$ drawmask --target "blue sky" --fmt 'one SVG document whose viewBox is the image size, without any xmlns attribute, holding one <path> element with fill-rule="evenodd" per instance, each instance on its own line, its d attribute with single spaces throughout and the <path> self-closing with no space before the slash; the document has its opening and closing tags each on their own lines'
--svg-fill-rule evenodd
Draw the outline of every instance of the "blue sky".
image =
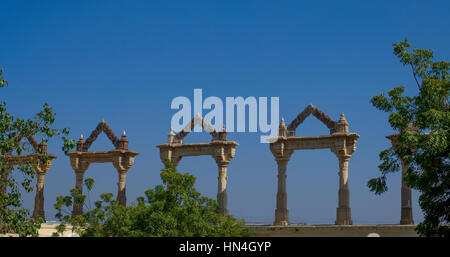
<svg viewBox="0 0 450 257">
<path fill-rule="evenodd" d="M 127 185 L 128 204 L 132 202 L 147 189 L 161 183 L 159 172 L 162 166 L 156 145 L 166 141 L 172 115 L 176 112 L 170 109 L 171 100 L 178 95 L 193 98 L 193 88 L 203 88 L 203 97 L 266 96 L 280 96 L 280 114 L 289 122 L 311 102 L 335 120 L 344 112 L 350 124 L 350 130 L 361 135 L 349 165 L 349 184 L 353 222 L 357 224 L 377 224 L 398 223 L 400 219 L 400 173 L 389 178 L 389 192 L 377 197 L 366 186 L 367 180 L 378 175 L 378 153 L 391 143 L 384 137 L 392 132 L 387 122 L 387 115 L 375 109 L 369 102 L 371 97 L 399 85 L 405 85 L 409 94 L 416 94 L 416 88 L 410 70 L 400 64 L 392 53 L 392 43 L 408 38 L 414 46 L 433 50 L 437 59 L 448 60 L 450 55 L 450 29 L 448 15 L 449 1 L 374 1 L 370 3 L 358 1 L 316 1 L 309 3 L 298 1 L 100 1 L 2 1 L 0 10 L 1 24 L 0 64 L 9 83 L 8 88 L 1 90 L 0 99 L 8 102 L 8 110 L 17 116 L 30 117 L 48 102 L 56 112 L 56 127 L 71 127 L 71 136 L 77 140 L 80 134 L 87 136 L 101 120 L 105 119 L 117 134 L 126 129 L 130 149 L 141 152 L 128 174 Z M 239 142 L 235 157 L 229 165 L 228 193 L 229 211 L 237 217 L 256 222 L 273 222 L 277 179 L 276 165 L 268 145 L 259 143 L 259 133 L 230 133 L 228 138 Z M 318 224 L 335 223 L 338 183 L 338 160 L 329 150 L 296 151 L 288 166 L 288 206 L 291 222 L 305 222 Z M 61 141 L 55 140 L 49 143 L 49 152 L 59 155 L 46 177 L 45 200 L 47 219 L 54 220 L 53 204 L 57 195 L 67 194 L 74 185 L 75 177 L 68 158 L 60 150 Z M 217 166 L 210 156 L 182 159 L 178 170 L 197 175 L 197 190 L 214 199 L 217 192 Z M 97 180 L 93 196 L 105 192 L 117 192 L 117 173 L 111 164 L 97 164 L 90 167 L 85 176 Z M 328 129 L 311 116 L 297 129 L 297 135 L 313 135 L 328 134 Z M 110 150 L 112 145 L 103 134 L 92 146 L 91 150 Z M 413 191 L 413 212 L 416 223 L 424 218 L 417 203 L 418 193 Z M 209 140 L 209 135 L 190 134 L 185 141 L 194 142 Z M 34 194 L 25 194 L 25 205 L 32 209 Z"/>
</svg>

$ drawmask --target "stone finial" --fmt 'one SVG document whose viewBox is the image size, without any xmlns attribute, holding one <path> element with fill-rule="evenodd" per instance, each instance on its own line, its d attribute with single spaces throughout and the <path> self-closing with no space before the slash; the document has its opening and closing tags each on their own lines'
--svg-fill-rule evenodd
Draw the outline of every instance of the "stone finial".
<svg viewBox="0 0 450 257">
<path fill-rule="evenodd" d="M 284 118 L 283 116 L 280 122 L 279 128 L 279 132 L 278 135 L 282 137 L 287 137 L 287 129 L 284 119 Z"/>
<path fill-rule="evenodd" d="M 349 125 L 343 113 L 342 112 L 339 120 L 336 125 L 337 127 L 336 132 L 341 133 L 348 133 L 349 131 L 348 129 Z"/>
<path fill-rule="evenodd" d="M 101 123 L 105 123 L 105 121 L 106 120 L 102 119 Z"/>
<path fill-rule="evenodd" d="M 123 131 L 121 139 L 119 141 L 118 145 L 118 149 L 127 150 L 128 150 L 128 142 L 125 131 Z"/>
<path fill-rule="evenodd" d="M 226 141 L 227 139 L 227 134 L 225 126 L 225 124 L 223 124 L 222 131 L 218 132 L 218 140 Z"/>
<path fill-rule="evenodd" d="M 170 128 L 170 132 L 168 134 L 168 143 L 174 143 L 175 135 L 175 133 L 174 133 L 172 128 Z"/>
<path fill-rule="evenodd" d="M 79 152 L 83 152 L 84 150 L 84 139 L 83 134 L 81 134 L 79 139 L 77 143 L 77 151 Z"/>
<path fill-rule="evenodd" d="M 38 147 L 39 147 L 39 148 L 42 153 L 46 153 L 47 151 L 47 145 L 44 139 L 42 139 L 42 140 Z"/>
</svg>

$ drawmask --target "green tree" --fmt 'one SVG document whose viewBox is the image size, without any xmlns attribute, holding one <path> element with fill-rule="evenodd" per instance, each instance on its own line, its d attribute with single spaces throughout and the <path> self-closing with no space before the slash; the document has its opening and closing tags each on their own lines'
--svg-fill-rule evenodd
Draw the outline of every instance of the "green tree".
<svg viewBox="0 0 450 257">
<path fill-rule="evenodd" d="M 230 215 L 224 217 L 216 212 L 218 204 L 215 200 L 203 196 L 194 188 L 196 177 L 187 173 L 180 174 L 169 161 L 161 172 L 163 185 L 158 185 L 153 189 L 146 190 L 145 197 L 137 197 L 137 203 L 125 207 L 118 205 L 117 201 L 112 199 L 113 195 L 109 193 L 100 195 L 101 200 L 95 202 L 95 208 L 73 219 L 68 215 L 63 215 L 63 206 L 70 208 L 72 203 L 71 199 L 78 197 L 78 201 L 85 201 L 87 197 L 80 197 L 75 188 L 70 196 L 63 197 L 59 196 L 55 205 L 58 212 L 56 216 L 65 223 L 69 222 L 74 226 L 74 230 L 81 236 L 94 237 L 140 237 L 153 236 L 157 237 L 200 236 L 249 236 L 242 220 L 238 221 Z M 64 224 L 59 227 L 60 235 L 64 230 Z"/>
<path fill-rule="evenodd" d="M 40 136 L 45 143 L 51 138 L 57 136 L 61 136 L 64 142 L 63 151 L 67 151 L 71 148 L 75 146 L 75 142 L 68 139 L 69 129 L 56 129 L 52 127 L 55 120 L 55 114 L 52 109 L 48 104 L 44 104 L 43 109 L 30 119 L 26 119 L 15 117 L 6 111 L 6 102 L 0 100 L 0 234 L 10 233 L 17 234 L 21 236 L 37 236 L 42 219 L 33 220 L 29 218 L 29 210 L 23 207 L 23 203 L 21 199 L 21 194 L 23 190 L 30 192 L 34 190 L 31 184 L 35 175 L 35 171 L 31 163 L 39 161 L 45 163 L 48 159 L 47 153 L 38 148 L 38 156 L 23 164 L 23 162 L 16 166 L 16 170 L 19 170 L 23 176 L 23 180 L 20 184 L 11 176 L 9 176 L 10 164 L 6 159 L 13 154 L 18 155 L 34 150 L 26 138 L 32 136 Z M 3 77 L 3 69 L 0 69 L 0 90 L 9 84 Z"/>
<path fill-rule="evenodd" d="M 418 94 L 414 96 L 404 96 L 404 86 L 396 87 L 389 91 L 387 95 L 381 94 L 372 98 L 371 103 L 378 109 L 388 113 L 390 126 L 399 133 L 397 145 L 381 152 L 379 157 L 382 162 L 379 166 L 381 173 L 380 177 L 369 180 L 368 187 L 377 194 L 381 194 L 387 190 L 386 181 L 386 176 L 390 173 L 398 171 L 402 159 L 409 167 L 405 176 L 405 183 L 420 192 L 419 203 L 424 213 L 424 221 L 417 226 L 418 233 L 423 236 L 450 236 L 450 228 L 448 224 L 450 220 L 450 138 L 449 134 L 450 120 L 449 106 L 448 102 L 450 85 L 449 78 L 449 62 L 441 61 L 433 62 L 433 51 L 420 49 L 411 46 L 406 39 L 399 43 L 394 43 L 394 53 L 400 60 L 402 64 L 411 68 L 413 76 L 418 88 Z"/>
</svg>

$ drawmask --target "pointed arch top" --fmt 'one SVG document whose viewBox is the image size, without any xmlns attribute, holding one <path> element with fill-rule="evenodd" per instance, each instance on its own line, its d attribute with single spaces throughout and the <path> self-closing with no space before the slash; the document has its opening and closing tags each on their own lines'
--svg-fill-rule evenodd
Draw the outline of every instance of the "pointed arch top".
<svg viewBox="0 0 450 257">
<path fill-rule="evenodd" d="M 214 138 L 218 137 L 217 136 L 217 132 L 213 126 L 211 124 L 198 114 L 193 118 L 192 118 L 190 122 L 179 132 L 175 135 L 175 139 L 178 141 L 182 140 L 185 136 L 186 136 L 193 130 L 195 126 L 199 125 L 209 133 Z"/>
<path fill-rule="evenodd" d="M 332 119 L 318 108 L 315 106 L 311 104 L 309 104 L 302 112 L 297 115 L 297 116 L 287 127 L 288 131 L 295 131 L 295 130 L 308 116 L 312 114 L 315 117 L 329 128 L 331 133 L 334 133 L 336 130 L 336 126 L 337 122 L 336 121 Z"/>
<path fill-rule="evenodd" d="M 85 142 L 83 142 L 83 152 L 87 152 L 90 147 L 95 140 L 97 139 L 101 132 L 104 132 L 111 142 L 112 142 L 116 149 L 120 148 L 120 140 L 115 134 L 109 125 L 103 120 L 102 120 L 92 132 Z M 82 140 L 83 139 L 81 135 L 80 140 Z"/>
</svg>

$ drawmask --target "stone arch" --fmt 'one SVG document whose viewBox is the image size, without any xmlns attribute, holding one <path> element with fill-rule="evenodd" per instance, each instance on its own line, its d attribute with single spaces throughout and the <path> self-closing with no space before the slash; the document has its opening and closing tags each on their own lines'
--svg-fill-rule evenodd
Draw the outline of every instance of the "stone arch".
<svg viewBox="0 0 450 257">
<path fill-rule="evenodd" d="M 360 136 L 355 133 L 350 133 L 348 129 L 348 124 L 343 113 L 338 121 L 333 120 L 319 109 L 310 103 L 287 127 L 283 118 L 280 122 L 278 136 L 270 142 L 270 149 L 276 160 L 278 167 L 278 187 L 276 208 L 274 225 L 288 225 L 289 223 L 287 204 L 286 177 L 287 165 L 293 152 L 297 150 L 324 149 L 330 149 L 337 157 L 339 161 L 339 178 L 338 205 L 335 224 L 340 225 L 348 225 L 352 224 L 350 209 L 348 183 L 348 162 L 352 154 L 356 149 L 356 144 L 357 140 Z M 309 136 L 295 137 L 295 129 L 311 114 L 325 124 L 330 130 L 330 135 Z"/>
<path fill-rule="evenodd" d="M 119 176 L 117 200 L 119 204 L 125 206 L 126 204 L 126 176 L 128 171 L 134 163 L 134 158 L 140 153 L 128 150 L 128 140 L 124 131 L 121 138 L 119 139 L 107 123 L 103 119 L 85 142 L 82 134 L 77 143 L 77 150 L 73 152 L 68 152 L 67 154 L 70 158 L 71 166 L 75 172 L 76 178 L 75 188 L 81 193 L 83 188 L 83 180 L 84 174 L 91 163 L 112 163 L 116 169 Z M 114 145 L 115 149 L 107 151 L 97 151 L 89 152 L 88 150 L 91 145 L 97 138 L 101 132 L 104 132 Z M 83 213 L 83 207 L 81 204 L 74 201 L 73 205 L 72 218 Z"/>
<path fill-rule="evenodd" d="M 33 135 L 23 135 L 17 138 L 16 143 L 19 143 L 25 137 L 33 148 L 34 153 L 30 154 L 14 155 L 11 151 L 4 155 L 0 155 L 0 158 L 5 162 L 6 166 L 5 170 L 3 172 L 3 179 L 7 180 L 8 177 L 14 166 L 18 165 L 27 164 L 31 164 L 37 175 L 35 199 L 34 208 L 32 218 L 37 219 L 40 217 L 45 220 L 44 202 L 44 186 L 45 176 L 47 172 L 50 168 L 52 164 L 53 159 L 55 159 L 57 155 L 49 154 L 47 152 L 47 143 L 43 140 L 39 144 Z M 46 155 L 47 159 L 45 163 L 39 158 L 42 154 Z M 6 186 L 0 189 L 4 193 L 6 193 Z"/>
<path fill-rule="evenodd" d="M 198 115 L 191 120 L 183 130 L 176 134 L 171 129 L 168 135 L 168 142 L 157 146 L 160 150 L 160 157 L 162 162 L 171 161 L 176 167 L 183 157 L 190 156 L 194 156 L 209 155 L 213 157 L 217 163 L 219 176 L 218 177 L 218 191 L 217 195 L 218 207 L 217 211 L 223 215 L 228 214 L 227 205 L 227 193 L 226 189 L 227 181 L 227 168 L 231 160 L 235 155 L 235 148 L 239 145 L 237 142 L 227 140 L 227 133 L 224 128 L 218 133 L 211 125 L 200 116 Z M 196 125 L 200 125 L 212 135 L 212 139 L 210 142 L 194 143 L 183 143 L 183 139 Z"/>
</svg>

